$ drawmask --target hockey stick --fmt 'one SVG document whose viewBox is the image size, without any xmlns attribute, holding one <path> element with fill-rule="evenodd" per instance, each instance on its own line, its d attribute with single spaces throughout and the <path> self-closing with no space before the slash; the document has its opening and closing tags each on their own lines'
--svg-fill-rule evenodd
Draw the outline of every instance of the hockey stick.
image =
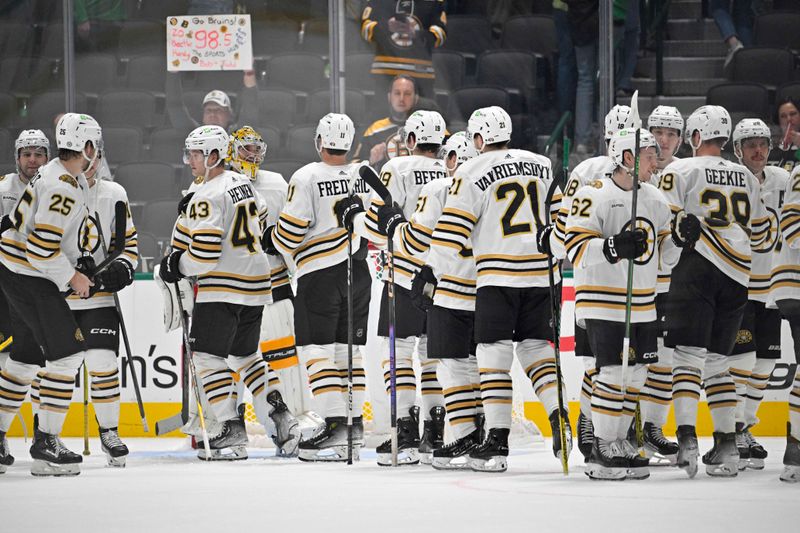
<svg viewBox="0 0 800 533">
<path fill-rule="evenodd" d="M 90 455 L 89 442 L 89 417 L 88 412 L 89 390 L 89 379 L 88 370 L 84 360 L 82 377 L 83 381 L 83 436 L 84 446 L 83 455 L 86 456 Z"/>
<path fill-rule="evenodd" d="M 126 357 L 131 377 L 133 384 L 139 412 L 143 428 L 145 433 L 149 433 L 149 429 L 146 417 L 136 372 L 133 361 L 133 356 L 118 294 L 116 292 L 112 295 L 120 324 L 120 328 L 127 357 Z M 100 221 L 99 213 L 95 212 L 95 217 L 97 225 L 99 239 L 104 254 L 108 254 L 108 248 L 105 241 L 102 225 Z M 114 235 L 115 243 L 115 249 L 124 249 L 124 245 L 126 237 L 126 231 Z M 121 225 L 115 220 L 115 225 L 118 230 Z M 123 220 L 127 221 L 127 208 Z M 119 217 L 119 212 L 114 214 Z"/>
<path fill-rule="evenodd" d="M 387 278 L 387 299 L 389 315 L 388 319 L 389 335 L 390 392 L 390 431 L 392 462 L 393 467 L 398 466 L 398 444 L 397 411 L 396 366 L 396 350 L 395 327 L 396 322 L 395 311 L 395 296 L 393 254 L 393 242 L 392 238 L 387 238 L 387 260 L 386 264 Z M 376 172 L 368 165 L 359 167 L 359 173 L 362 178 L 381 198 L 386 205 L 392 205 L 391 194 Z"/>
<path fill-rule="evenodd" d="M 344 228 L 348 231 L 347 262 L 347 321 L 348 325 L 347 338 L 347 362 L 348 366 L 347 371 L 347 465 L 353 465 L 353 327 L 354 323 L 353 310 L 353 299 L 354 299 L 352 278 L 353 268 L 353 251 L 352 246 L 353 228 Z M 348 194 L 352 196 L 356 177 L 354 174 L 350 180 L 348 187 Z"/>
</svg>

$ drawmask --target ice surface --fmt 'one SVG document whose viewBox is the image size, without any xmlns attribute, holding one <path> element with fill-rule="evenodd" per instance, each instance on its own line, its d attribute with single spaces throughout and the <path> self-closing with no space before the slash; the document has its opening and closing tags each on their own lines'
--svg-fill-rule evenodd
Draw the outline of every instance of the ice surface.
<svg viewBox="0 0 800 533">
<path fill-rule="evenodd" d="M 0 531 L 133 532 L 325 532 L 509 532 L 693 532 L 799 531 L 800 485 L 789 485 L 778 481 L 785 439 L 760 439 L 770 453 L 765 471 L 747 471 L 735 479 L 711 479 L 702 472 L 692 481 L 681 470 L 654 466 L 650 479 L 644 481 L 602 482 L 589 480 L 584 474 L 580 452 L 573 450 L 570 476 L 565 478 L 551 452 L 549 440 L 529 450 L 512 449 L 508 473 L 438 472 L 427 466 L 394 469 L 376 466 L 374 450 L 363 451 L 361 462 L 349 467 L 342 464 L 311 464 L 271 457 L 274 450 L 252 448 L 250 460 L 231 463 L 201 463 L 182 439 L 125 439 L 132 451 L 125 469 L 108 468 L 96 438 L 77 478 L 33 478 L 29 472 L 31 462 L 24 439 L 15 438 L 9 441 L 16 463 L 0 479 Z M 66 439 L 67 447 L 78 452 L 84 448 L 81 439 Z M 701 439 L 701 451 L 711 447 L 710 439 Z"/>
</svg>

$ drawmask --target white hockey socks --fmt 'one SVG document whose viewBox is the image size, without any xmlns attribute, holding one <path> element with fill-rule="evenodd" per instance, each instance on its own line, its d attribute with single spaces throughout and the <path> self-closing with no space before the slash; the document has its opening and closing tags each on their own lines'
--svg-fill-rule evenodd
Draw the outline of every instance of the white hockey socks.
<svg viewBox="0 0 800 533">
<path fill-rule="evenodd" d="M 475 417 L 477 413 L 477 405 L 480 398 L 480 391 L 473 388 L 472 375 L 477 373 L 477 361 L 474 355 L 466 359 L 441 359 L 438 366 L 438 376 L 443 388 L 447 418 L 450 430 L 451 441 L 462 438 L 474 432 L 477 427 Z"/>
<path fill-rule="evenodd" d="M 618 365 L 602 367 L 594 380 L 592 395 L 592 420 L 595 437 L 607 441 L 617 441 L 619 432 L 619 427 L 621 423 L 624 400 L 621 388 L 622 368 Z"/>
<path fill-rule="evenodd" d="M 4 370 L 0 371 L 0 431 L 7 432 L 11 424 L 26 396 L 33 380 L 40 368 L 38 365 L 32 365 L 24 363 L 20 363 L 9 359 L 6 363 Z"/>
<path fill-rule="evenodd" d="M 99 426 L 104 429 L 114 428 L 118 427 L 120 406 L 120 382 L 117 356 L 112 350 L 91 349 L 86 352 L 85 363 L 90 377 L 91 387 L 91 399 Z"/>
<path fill-rule="evenodd" d="M 429 359 L 427 353 L 427 337 L 423 336 L 419 338 L 417 349 L 421 368 L 421 379 L 420 383 L 422 403 L 422 420 L 431 420 L 431 411 L 434 407 L 445 406 L 442 386 L 438 379 L 437 369 L 440 359 Z"/>
<path fill-rule="evenodd" d="M 677 346 L 674 351 L 673 367 L 672 374 L 673 378 L 672 392 L 676 423 L 679 426 L 685 425 L 696 426 L 698 406 L 701 389 L 701 370 L 704 364 L 705 349 L 699 347 Z"/>
<path fill-rule="evenodd" d="M 658 427 L 663 427 L 666 423 L 670 405 L 672 398 L 672 366 L 663 366 L 659 363 L 648 365 L 648 368 L 645 383 L 640 393 L 640 410 L 643 423 L 649 422 Z"/>
<path fill-rule="evenodd" d="M 756 361 L 747 383 L 747 388 L 744 411 L 744 421 L 746 426 L 753 426 L 759 422 L 757 415 L 758 410 L 764 397 L 764 391 L 766 388 L 771 374 L 775 367 L 777 361 L 774 359 L 756 359 Z"/>
<path fill-rule="evenodd" d="M 627 439 L 627 435 L 635 416 L 636 407 L 639 397 L 641 389 L 646 380 L 647 372 L 647 367 L 644 365 L 636 365 L 627 369 L 627 373 L 625 381 L 625 393 L 623 406 L 619 424 L 617 438 L 620 439 Z"/>
<path fill-rule="evenodd" d="M 487 430 L 497 428 L 511 428 L 512 422 L 512 404 L 513 400 L 512 381 L 510 371 L 513 360 L 513 344 L 511 340 L 505 340 L 493 343 L 482 343 L 477 345 L 477 359 L 480 377 L 481 395 L 485 416 Z"/>
<path fill-rule="evenodd" d="M 335 345 L 309 345 L 301 347 L 300 352 L 301 357 L 307 369 L 312 394 L 317 401 L 320 410 L 320 414 L 323 418 L 336 417 L 345 417 L 347 413 L 344 398 L 341 375 L 334 361 L 335 353 Z"/>
<path fill-rule="evenodd" d="M 216 419 L 221 423 L 237 417 L 234 379 L 233 372 L 229 367 L 225 358 L 202 352 L 195 352 L 194 357 L 197 373 L 210 407 Z"/>
<path fill-rule="evenodd" d="M 800 439 L 800 367 L 795 375 L 793 388 L 789 396 L 789 419 L 791 426 L 791 434 L 795 439 Z"/>
<path fill-rule="evenodd" d="M 706 363 L 704 371 L 704 384 L 708 405 L 710 410 L 715 432 L 731 433 L 735 432 L 735 414 L 737 402 L 735 384 L 729 370 L 729 364 L 726 356 L 719 354 L 708 352 L 706 358 Z"/>
<path fill-rule="evenodd" d="M 598 372 L 595 367 L 595 362 L 593 358 L 584 358 L 584 363 L 586 368 L 582 380 L 580 398 L 580 410 L 584 417 L 591 421 L 592 419 L 592 402 L 593 384 Z"/>
<path fill-rule="evenodd" d="M 31 401 L 32 416 L 38 415 L 39 411 L 40 401 L 39 392 L 41 381 L 41 375 L 42 373 L 41 370 L 36 374 L 36 376 L 31 383 L 31 387 L 30 391 Z"/>
<path fill-rule="evenodd" d="M 363 413 L 363 406 L 366 396 L 366 377 L 361 350 L 361 346 L 354 345 L 353 348 L 353 417 L 360 417 Z M 347 404 L 348 364 L 347 357 L 348 346 L 345 344 L 335 344 L 335 362 L 339 372 L 342 388 L 343 401 Z"/>
<path fill-rule="evenodd" d="M 47 361 L 41 377 L 40 394 L 39 426 L 42 431 L 49 434 L 60 434 L 72 397 L 76 374 L 85 357 L 85 351 L 54 361 Z"/>
<path fill-rule="evenodd" d="M 259 353 L 255 353 L 246 357 L 228 356 L 227 361 L 227 365 L 235 371 L 239 376 L 242 383 L 251 393 L 253 400 L 253 407 L 258 422 L 268 429 L 269 419 L 268 415 L 270 410 L 266 402 L 267 384 L 267 365 Z"/>
<path fill-rule="evenodd" d="M 735 412 L 735 422 L 745 424 L 745 408 L 748 382 L 752 373 L 756 360 L 756 355 L 754 351 L 741 354 L 733 355 L 728 357 L 730 369 L 729 371 L 735 386 L 737 401 Z"/>
<path fill-rule="evenodd" d="M 554 351 L 550 343 L 545 340 L 535 339 L 527 339 L 517 343 L 516 350 L 517 357 L 526 375 L 530 380 L 535 394 L 543 405 L 548 416 L 558 408 L 558 398 L 557 377 Z M 562 391 L 566 394 L 562 386 Z"/>
<path fill-rule="evenodd" d="M 407 337 L 395 339 L 396 379 L 397 412 L 399 417 L 405 417 L 416 403 L 416 378 L 412 360 L 416 337 Z M 389 355 L 389 339 L 384 337 L 380 339 L 383 358 L 382 363 L 386 393 L 390 394 L 391 389 Z"/>
</svg>

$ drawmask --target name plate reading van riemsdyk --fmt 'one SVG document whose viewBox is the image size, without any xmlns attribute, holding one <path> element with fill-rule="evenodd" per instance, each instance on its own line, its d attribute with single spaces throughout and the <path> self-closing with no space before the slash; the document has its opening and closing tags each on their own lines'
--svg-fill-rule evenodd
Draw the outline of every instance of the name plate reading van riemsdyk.
<svg viewBox="0 0 800 533">
<path fill-rule="evenodd" d="M 178 16 L 168 17 L 166 26 L 167 38 L 167 62 L 169 71 L 228 70 L 252 70 L 252 36 L 250 15 L 204 15 L 202 16 Z"/>
</svg>

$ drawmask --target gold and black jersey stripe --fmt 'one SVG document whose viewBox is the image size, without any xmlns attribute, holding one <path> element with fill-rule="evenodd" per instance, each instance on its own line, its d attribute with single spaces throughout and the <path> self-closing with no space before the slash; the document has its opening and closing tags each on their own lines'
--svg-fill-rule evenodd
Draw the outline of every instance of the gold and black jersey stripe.
<svg viewBox="0 0 800 533">
<path fill-rule="evenodd" d="M 477 221 L 477 217 L 465 211 L 449 207 L 446 207 L 443 212 L 437 223 L 432 236 L 431 242 L 443 246 L 449 247 L 460 251 L 469 247 L 469 240 L 475 225 Z"/>
<path fill-rule="evenodd" d="M 251 296 L 260 296 L 271 294 L 270 279 L 268 275 L 262 276 L 245 276 L 235 273 L 220 271 L 212 271 L 198 276 L 198 293 L 218 292 L 222 292 L 239 294 Z"/>
<path fill-rule="evenodd" d="M 440 296 L 444 296 L 463 300 L 474 301 L 476 298 L 476 280 L 472 279 L 466 279 L 448 275 L 443 275 L 439 281 L 436 288 L 435 295 Z"/>
<path fill-rule="evenodd" d="M 779 265 L 772 269 L 770 288 L 773 289 L 784 288 L 800 290 L 800 265 Z"/>
<path fill-rule="evenodd" d="M 178 222 L 173 233 L 171 245 L 174 250 L 180 250 L 184 251 L 188 250 L 191 242 L 191 231 L 184 225 Z"/>
<path fill-rule="evenodd" d="M 205 229 L 199 229 L 192 232 L 192 240 L 188 252 L 189 257 L 193 260 L 202 263 L 216 263 L 219 259 L 222 253 L 222 231 L 214 229 L 207 228 Z"/>
<path fill-rule="evenodd" d="M 701 231 L 700 242 L 723 262 L 738 272 L 749 276 L 751 259 L 749 255 L 746 255 L 737 251 L 724 239 L 719 236 L 716 231 L 703 226 Z"/>
<path fill-rule="evenodd" d="M 328 234 L 308 241 L 295 249 L 292 255 L 297 267 L 299 268 L 316 260 L 341 252 L 346 248 L 348 235 L 345 229 L 338 229 Z"/>
<path fill-rule="evenodd" d="M 792 246 L 800 236 L 800 204 L 785 204 L 782 208 L 780 226 L 781 234 L 785 245 Z"/>
<path fill-rule="evenodd" d="M 565 244 L 567 255 L 573 265 L 580 265 L 588 245 L 591 240 L 597 238 L 603 238 L 602 234 L 597 231 L 574 226 L 569 228 L 569 231 L 566 233 Z"/>
<path fill-rule="evenodd" d="M 548 276 L 548 271 L 547 256 L 543 254 L 525 255 L 495 254 L 484 254 L 476 257 L 477 277 L 490 275 L 509 276 Z M 557 266 L 554 262 L 552 272 L 557 275 L 558 270 Z"/>
<path fill-rule="evenodd" d="M 413 257 L 411 257 L 400 252 L 395 252 L 393 258 L 393 262 L 396 274 L 400 276 L 404 276 L 410 279 L 412 279 L 424 264 L 424 262 Z"/>
<path fill-rule="evenodd" d="M 275 243 L 287 252 L 291 252 L 297 249 L 301 245 L 310 226 L 310 222 L 293 217 L 282 212 L 274 229 L 273 238 Z"/>
<path fill-rule="evenodd" d="M 597 285 L 578 285 L 575 289 L 575 301 L 576 309 L 585 309 L 589 308 L 625 311 L 627 298 L 627 288 Z M 656 292 L 654 288 L 649 289 L 633 289 L 632 298 L 632 312 L 655 311 L 655 300 Z"/>
<path fill-rule="evenodd" d="M 39 260 L 48 260 L 60 256 L 61 242 L 64 230 L 58 227 L 46 224 L 36 224 L 33 232 L 30 233 L 27 240 L 27 255 L 32 258 Z"/>
<path fill-rule="evenodd" d="M 0 253 L 7 259 L 15 263 L 26 266 L 30 266 L 26 253 L 27 252 L 25 243 L 14 240 L 9 237 L 3 237 L 0 243 Z"/>
<path fill-rule="evenodd" d="M 433 230 L 413 221 L 403 224 L 400 231 L 401 245 L 401 251 L 408 256 L 418 256 L 426 253 L 430 246 Z"/>
</svg>

